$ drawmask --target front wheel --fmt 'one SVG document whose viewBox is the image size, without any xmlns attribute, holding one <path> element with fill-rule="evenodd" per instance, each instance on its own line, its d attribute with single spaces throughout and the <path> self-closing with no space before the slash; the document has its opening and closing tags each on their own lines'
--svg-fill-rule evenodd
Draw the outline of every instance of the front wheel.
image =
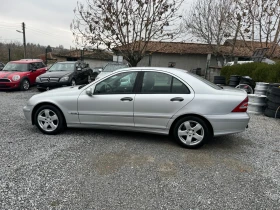
<svg viewBox="0 0 280 210">
<path fill-rule="evenodd" d="M 178 143 L 185 148 L 194 149 L 198 148 L 204 145 L 212 136 L 210 132 L 210 129 L 205 122 L 205 121 L 200 118 L 193 116 L 188 116 L 181 119 L 175 124 L 173 132 L 173 135 Z"/>
<path fill-rule="evenodd" d="M 28 80 L 29 79 L 23 79 L 20 85 L 20 90 L 25 91 L 26 91 L 30 88 L 30 84 Z"/>
<path fill-rule="evenodd" d="M 34 118 L 35 124 L 39 129 L 42 132 L 46 134 L 52 135 L 60 133 L 64 128 L 65 126 L 63 115 L 59 109 L 51 105 L 46 105 L 42 106 L 36 111 L 35 116 L 35 120 Z"/>
</svg>

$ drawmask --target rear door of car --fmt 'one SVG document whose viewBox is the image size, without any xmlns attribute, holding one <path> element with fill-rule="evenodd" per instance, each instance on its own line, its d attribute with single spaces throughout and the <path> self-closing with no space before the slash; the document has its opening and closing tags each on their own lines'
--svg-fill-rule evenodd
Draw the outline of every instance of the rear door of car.
<svg viewBox="0 0 280 210">
<path fill-rule="evenodd" d="M 165 129 L 169 121 L 173 115 L 189 103 L 194 97 L 194 92 L 183 82 L 179 79 L 171 75 L 166 73 L 149 71 L 144 71 L 146 72 L 142 72 L 143 76 L 141 83 L 140 92 L 136 94 L 135 98 L 134 107 L 134 119 L 135 127 L 142 128 Z"/>
</svg>

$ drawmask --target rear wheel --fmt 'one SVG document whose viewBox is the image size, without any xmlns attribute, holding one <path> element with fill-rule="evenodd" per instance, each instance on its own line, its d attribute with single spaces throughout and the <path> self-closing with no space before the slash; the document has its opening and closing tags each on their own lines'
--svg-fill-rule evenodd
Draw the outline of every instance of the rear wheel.
<svg viewBox="0 0 280 210">
<path fill-rule="evenodd" d="M 36 111 L 34 120 L 35 124 L 39 129 L 42 132 L 46 134 L 52 135 L 60 133 L 64 128 L 65 126 L 64 127 L 65 124 L 63 116 L 60 110 L 57 108 L 51 105 L 43 105 Z"/>
<path fill-rule="evenodd" d="M 181 119 L 175 124 L 173 132 L 173 136 L 174 136 L 176 141 L 182 146 L 186 148 L 193 149 L 198 148 L 204 145 L 212 136 L 210 132 L 210 129 L 205 122 L 205 121 L 200 118 L 193 116 L 188 116 Z"/>
<path fill-rule="evenodd" d="M 30 84 L 28 80 L 29 79 L 23 79 L 21 82 L 20 86 L 20 90 L 25 91 L 26 91 L 30 88 Z"/>
</svg>

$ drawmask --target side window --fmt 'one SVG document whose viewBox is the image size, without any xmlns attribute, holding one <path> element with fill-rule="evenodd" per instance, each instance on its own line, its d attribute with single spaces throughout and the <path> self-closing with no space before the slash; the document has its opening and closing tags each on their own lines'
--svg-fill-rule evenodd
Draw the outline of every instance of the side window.
<svg viewBox="0 0 280 210">
<path fill-rule="evenodd" d="M 94 94 L 115 94 L 132 93 L 133 91 L 134 86 L 137 74 L 137 72 L 127 72 L 125 73 L 121 73 L 110 77 L 102 81 L 96 85 L 95 89 Z"/>
<path fill-rule="evenodd" d="M 190 94 L 190 90 L 180 81 L 177 79 L 173 77 L 172 88 L 172 93 L 185 94 Z"/>
<path fill-rule="evenodd" d="M 167 93 L 171 93 L 171 84 L 172 76 L 168 75 L 168 74 L 153 72 L 145 72 L 143 80 L 142 89 L 141 93 L 157 93 L 162 94 Z"/>
<path fill-rule="evenodd" d="M 152 94 L 189 94 L 190 92 L 189 90 L 182 82 L 168 74 L 155 72 L 145 72 L 143 80 L 142 89 L 141 93 Z"/>
</svg>

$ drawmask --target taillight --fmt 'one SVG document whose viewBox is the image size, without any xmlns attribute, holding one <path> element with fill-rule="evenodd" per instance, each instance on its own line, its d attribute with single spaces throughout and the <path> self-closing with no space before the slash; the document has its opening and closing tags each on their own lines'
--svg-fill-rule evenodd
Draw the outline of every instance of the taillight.
<svg viewBox="0 0 280 210">
<path fill-rule="evenodd" d="M 237 107 L 232 110 L 232 112 L 246 112 L 248 107 L 248 95 Z"/>
</svg>

